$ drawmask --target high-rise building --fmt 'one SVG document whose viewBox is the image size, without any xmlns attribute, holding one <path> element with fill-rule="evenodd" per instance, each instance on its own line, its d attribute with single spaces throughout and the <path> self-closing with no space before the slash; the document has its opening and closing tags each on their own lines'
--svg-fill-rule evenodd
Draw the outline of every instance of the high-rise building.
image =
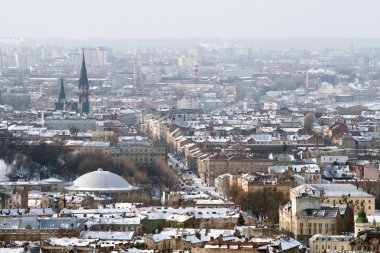
<svg viewBox="0 0 380 253">
<path fill-rule="evenodd" d="M 134 57 L 133 66 L 133 85 L 135 89 L 139 89 L 143 87 L 143 80 L 141 71 L 137 56 Z"/>
<path fill-rule="evenodd" d="M 89 93 L 89 84 L 87 74 L 84 52 L 83 51 L 83 56 L 81 68 L 80 72 L 80 76 L 78 86 L 79 94 L 78 107 L 79 111 L 82 115 L 84 113 L 88 114 L 90 112 Z"/>
<path fill-rule="evenodd" d="M 97 48 L 96 49 L 96 63 L 100 65 L 106 65 L 108 61 L 108 55 L 107 48 L 103 47 L 99 47 Z"/>
<path fill-rule="evenodd" d="M 193 65 L 193 77 L 195 80 L 199 80 L 200 76 L 199 65 L 197 62 Z"/>
</svg>

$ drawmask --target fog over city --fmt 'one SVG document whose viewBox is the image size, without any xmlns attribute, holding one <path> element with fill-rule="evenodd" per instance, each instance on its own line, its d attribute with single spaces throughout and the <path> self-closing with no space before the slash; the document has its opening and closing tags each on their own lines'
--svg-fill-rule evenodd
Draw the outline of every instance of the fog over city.
<svg viewBox="0 0 380 253">
<path fill-rule="evenodd" d="M 230 38 L 234 37 L 253 38 L 380 38 L 380 32 L 378 25 L 378 11 L 380 7 L 380 2 L 375 0 L 337 0 L 333 1 L 325 0 L 268 0 L 264 1 L 254 0 L 183 0 L 179 1 L 173 0 L 113 0 L 109 1 L 97 0 L 59 0 L 55 1 L 45 0 L 14 0 L 12 1 L 2 1 L 0 19 L 1 27 L 0 36 L 29 36 L 41 38 L 82 39 L 114 39 L 137 38 L 199 38 L 207 37 Z"/>
<path fill-rule="evenodd" d="M 0 253 L 269 253 L 380 252 L 380 28 L 380 1 L 329 0 L 107 0 L 13 0 L 0 2 Z"/>
</svg>

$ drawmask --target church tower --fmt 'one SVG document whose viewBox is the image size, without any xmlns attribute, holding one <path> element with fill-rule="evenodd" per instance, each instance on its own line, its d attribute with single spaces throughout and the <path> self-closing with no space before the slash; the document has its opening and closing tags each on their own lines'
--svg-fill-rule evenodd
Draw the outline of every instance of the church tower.
<svg viewBox="0 0 380 253">
<path fill-rule="evenodd" d="M 65 110 L 66 104 L 66 98 L 65 94 L 63 78 L 61 76 L 60 81 L 60 92 L 58 97 L 58 101 L 55 104 L 55 110 Z"/>
<path fill-rule="evenodd" d="M 85 61 L 84 50 L 83 52 L 83 56 L 81 68 L 80 72 L 80 76 L 78 86 L 79 93 L 78 110 L 81 114 L 86 113 L 84 114 L 88 114 L 90 110 L 89 97 L 89 86 Z"/>
<path fill-rule="evenodd" d="M 370 224 L 367 217 L 365 212 L 364 210 L 364 206 L 363 202 L 361 202 L 361 206 L 357 217 L 355 223 L 355 236 L 356 238 L 359 233 L 359 232 L 364 231 L 370 228 Z"/>
</svg>

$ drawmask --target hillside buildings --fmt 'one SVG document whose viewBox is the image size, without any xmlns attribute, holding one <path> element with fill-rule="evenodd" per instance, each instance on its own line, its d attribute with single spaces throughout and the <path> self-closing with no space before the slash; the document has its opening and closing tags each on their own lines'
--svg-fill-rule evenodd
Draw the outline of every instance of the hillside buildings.
<svg viewBox="0 0 380 253">
<path fill-rule="evenodd" d="M 376 250 L 373 245 L 378 242 L 380 185 L 379 174 L 380 126 L 378 50 L 373 48 L 302 50 L 269 50 L 237 46 L 202 44 L 189 48 L 151 47 L 113 51 L 109 48 L 97 47 L 84 49 L 66 47 L 7 47 L 0 50 L 0 240 L 0 246 L 19 247 L 18 241 L 28 242 L 31 250 L 35 247 L 43 252 L 240 252 L 315 252 L 357 250 Z M 278 223 L 280 230 L 272 229 Z"/>
<path fill-rule="evenodd" d="M 331 235 L 338 235 L 344 232 L 353 232 L 354 227 L 353 220 L 354 213 L 359 213 L 366 209 L 373 214 L 374 202 L 375 197 L 366 193 L 361 190 L 352 189 L 354 185 L 344 184 L 339 185 L 331 184 L 321 184 L 309 185 L 305 184 L 292 189 L 289 203 L 284 206 L 280 207 L 279 215 L 280 221 L 280 228 L 284 229 L 292 233 L 299 241 L 308 241 L 310 237 L 316 234 Z M 349 197 L 343 196 L 346 191 L 353 195 Z M 362 209 L 359 209 L 359 203 L 362 203 Z"/>
</svg>

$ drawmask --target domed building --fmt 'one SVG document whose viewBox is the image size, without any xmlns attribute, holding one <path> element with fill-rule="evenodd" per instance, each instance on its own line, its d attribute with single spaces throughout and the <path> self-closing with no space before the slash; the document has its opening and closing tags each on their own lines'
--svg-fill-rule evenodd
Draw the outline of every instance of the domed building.
<svg viewBox="0 0 380 253">
<path fill-rule="evenodd" d="M 122 194 L 126 194 L 130 191 L 138 189 L 127 182 L 127 181 L 118 175 L 108 171 L 103 171 L 105 170 L 99 168 L 98 170 L 91 172 L 85 174 L 79 177 L 74 181 L 72 185 L 65 187 L 67 191 L 81 192 L 85 192 L 97 194 L 108 195 L 113 197 L 117 197 Z"/>
</svg>

